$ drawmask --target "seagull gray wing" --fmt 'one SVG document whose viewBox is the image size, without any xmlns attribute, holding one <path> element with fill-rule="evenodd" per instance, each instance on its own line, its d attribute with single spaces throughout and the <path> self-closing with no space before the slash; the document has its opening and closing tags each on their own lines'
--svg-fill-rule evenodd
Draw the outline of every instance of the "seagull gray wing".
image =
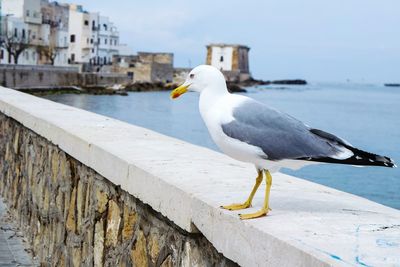
<svg viewBox="0 0 400 267">
<path fill-rule="evenodd" d="M 222 125 L 223 132 L 228 136 L 254 146 L 261 148 L 265 154 L 260 157 L 271 160 L 294 159 L 328 158 L 335 157 L 345 151 L 349 151 L 339 144 L 346 142 L 335 136 L 328 134 L 331 139 L 324 138 L 312 132 L 310 128 L 300 121 L 284 113 L 280 112 L 254 100 L 249 99 L 245 101 L 233 110 L 233 121 Z M 353 156 L 350 152 L 348 157 Z"/>
</svg>

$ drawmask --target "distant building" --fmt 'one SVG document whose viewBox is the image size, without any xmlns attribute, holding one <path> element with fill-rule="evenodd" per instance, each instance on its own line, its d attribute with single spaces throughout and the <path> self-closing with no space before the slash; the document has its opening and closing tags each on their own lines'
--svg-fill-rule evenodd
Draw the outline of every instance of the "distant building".
<svg viewBox="0 0 400 267">
<path fill-rule="evenodd" d="M 69 23 L 69 37 L 70 41 L 69 52 L 69 60 L 71 64 L 82 64 L 87 63 L 91 65 L 111 65 L 113 56 L 118 54 L 120 49 L 119 38 L 119 33 L 117 29 L 108 17 L 103 16 L 98 13 L 90 13 L 84 10 L 82 6 L 70 4 Z"/>
<path fill-rule="evenodd" d="M 128 74 L 134 82 L 172 82 L 174 69 L 173 68 L 173 53 L 160 53 L 138 52 L 138 55 L 115 55 L 113 58 L 113 64 L 112 68 L 113 72 Z"/>
<path fill-rule="evenodd" d="M 45 46 L 49 44 L 50 26 L 42 24 L 41 0 L 1 0 L 2 10 L 2 21 L 1 26 L 2 38 L 12 40 L 10 42 L 22 44 L 25 46 L 30 46 L 23 50 L 23 51 L 18 58 L 18 64 L 30 64 L 34 65 L 38 63 L 39 57 L 38 58 L 37 48 L 41 46 Z M 2 51 L 3 58 L 0 63 L 8 63 L 8 52 L 2 47 L 3 53 Z"/>
<path fill-rule="evenodd" d="M 50 29 L 49 34 L 49 42 L 47 46 L 42 47 L 38 49 L 39 55 L 39 64 L 52 64 L 58 66 L 64 66 L 68 65 L 69 29 L 69 5 L 65 4 L 61 4 L 57 2 L 50 2 L 47 0 L 41 0 L 42 26 L 47 25 Z"/>
<path fill-rule="evenodd" d="M 81 5 L 69 4 L 63 4 L 56 1 L 44 0 L 0 0 L 1 15 L 0 20 L 1 46 L 0 53 L 0 64 L 14 63 L 14 59 L 9 56 L 8 51 L 13 51 L 10 54 L 18 54 L 18 64 L 36 65 L 51 64 L 60 66 L 69 65 L 79 65 L 83 71 L 110 71 L 113 56 L 121 53 L 128 53 L 128 46 L 119 44 L 119 32 L 113 23 L 106 16 L 85 11 Z M 14 51 L 23 51 L 17 53 Z"/>
<path fill-rule="evenodd" d="M 207 53 L 206 64 L 211 65 L 219 69 L 223 72 L 225 76 L 228 81 L 243 81 L 251 78 L 249 68 L 249 64 L 248 53 L 250 49 L 249 47 L 243 45 L 219 44 L 208 44 L 207 47 Z"/>
<path fill-rule="evenodd" d="M 68 60 L 70 64 L 81 63 L 89 63 L 92 56 L 92 49 L 94 49 L 94 37 L 92 31 L 91 18 L 91 14 L 83 10 L 83 7 L 79 5 L 75 5 L 71 4 L 69 7 L 69 53 L 68 51 L 69 56 Z"/>
<path fill-rule="evenodd" d="M 173 83 L 177 84 L 181 84 L 184 83 L 191 70 L 191 68 L 174 68 L 173 79 Z"/>
</svg>

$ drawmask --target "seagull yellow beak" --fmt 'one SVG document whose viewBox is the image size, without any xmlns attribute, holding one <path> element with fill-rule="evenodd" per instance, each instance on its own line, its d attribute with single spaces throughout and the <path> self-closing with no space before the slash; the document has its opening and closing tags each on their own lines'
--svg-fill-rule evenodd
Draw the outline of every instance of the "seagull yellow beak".
<svg viewBox="0 0 400 267">
<path fill-rule="evenodd" d="M 172 91 L 170 95 L 172 99 L 176 99 L 177 98 L 188 91 L 188 86 L 189 88 L 190 84 L 183 83 L 185 84 L 183 84 Z"/>
</svg>

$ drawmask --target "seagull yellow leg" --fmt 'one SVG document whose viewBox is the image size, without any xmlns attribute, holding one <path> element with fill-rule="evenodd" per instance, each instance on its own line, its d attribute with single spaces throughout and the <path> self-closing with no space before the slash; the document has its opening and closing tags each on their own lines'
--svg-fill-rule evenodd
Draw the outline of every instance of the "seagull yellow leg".
<svg viewBox="0 0 400 267">
<path fill-rule="evenodd" d="M 244 203 L 240 204 L 234 204 L 223 206 L 221 206 L 221 208 L 231 210 L 238 210 L 245 209 L 251 206 L 252 200 L 258 188 L 261 183 L 263 178 L 263 174 L 261 170 L 256 170 L 258 171 L 258 175 L 256 178 L 256 182 L 248 198 Z"/>
<path fill-rule="evenodd" d="M 267 170 L 265 170 L 266 180 L 266 189 L 264 203 L 262 209 L 254 213 L 248 214 L 241 214 L 239 215 L 241 220 L 247 219 L 251 219 L 261 217 L 267 215 L 267 214 L 269 210 L 269 202 L 270 190 L 272 183 L 272 177 L 269 171 Z"/>
</svg>

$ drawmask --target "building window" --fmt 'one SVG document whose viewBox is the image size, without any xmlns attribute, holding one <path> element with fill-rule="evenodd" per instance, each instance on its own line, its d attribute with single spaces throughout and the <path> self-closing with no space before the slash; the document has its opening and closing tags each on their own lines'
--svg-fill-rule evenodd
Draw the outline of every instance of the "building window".
<svg viewBox="0 0 400 267">
<path fill-rule="evenodd" d="M 92 24 L 92 30 L 96 30 L 96 23 L 93 19 Z"/>
<path fill-rule="evenodd" d="M 26 10 L 26 16 L 29 17 L 30 15 L 30 11 L 28 10 Z"/>
<path fill-rule="evenodd" d="M 107 44 L 107 38 L 105 38 L 105 44 Z"/>
<path fill-rule="evenodd" d="M 103 24 L 104 30 L 107 31 L 108 27 L 107 28 L 107 24 Z"/>
<path fill-rule="evenodd" d="M 70 42 L 73 43 L 75 42 L 75 35 L 73 34 L 71 35 L 70 36 Z"/>
<path fill-rule="evenodd" d="M 35 60 L 36 60 L 36 53 L 34 52 L 32 52 L 32 59 Z"/>
<path fill-rule="evenodd" d="M 22 38 L 25 39 L 26 37 L 26 33 L 25 29 L 22 29 Z"/>
<path fill-rule="evenodd" d="M 85 20 L 84 23 L 85 26 L 88 26 L 89 25 L 89 21 L 87 20 Z"/>
<path fill-rule="evenodd" d="M 18 37 L 18 31 L 16 27 L 14 30 L 14 37 Z"/>
<path fill-rule="evenodd" d="M 220 57 L 220 62 L 223 62 L 224 60 L 223 56 Z"/>
<path fill-rule="evenodd" d="M 100 40 L 101 42 L 100 38 L 98 38 L 97 43 L 98 44 L 100 44 Z"/>
<path fill-rule="evenodd" d="M 91 38 L 90 41 L 91 44 L 93 44 L 93 38 Z"/>
<path fill-rule="evenodd" d="M 71 55 L 71 61 L 74 62 L 75 60 L 75 55 L 73 52 Z"/>
<path fill-rule="evenodd" d="M 92 49 L 92 53 L 95 53 L 95 49 L 93 47 Z"/>
<path fill-rule="evenodd" d="M 0 51 L 0 59 L 4 59 L 4 51 L 2 48 Z"/>
</svg>

